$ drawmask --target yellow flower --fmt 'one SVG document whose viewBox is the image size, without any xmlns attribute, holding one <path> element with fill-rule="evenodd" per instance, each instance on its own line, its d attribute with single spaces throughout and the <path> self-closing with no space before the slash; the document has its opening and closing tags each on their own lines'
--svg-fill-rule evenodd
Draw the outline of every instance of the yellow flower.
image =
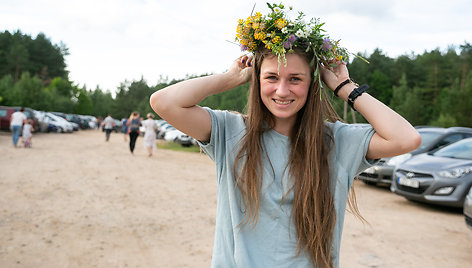
<svg viewBox="0 0 472 268">
<path fill-rule="evenodd" d="M 243 38 L 244 39 L 240 39 L 242 40 L 240 41 L 242 45 L 248 45 L 249 41 L 247 39 Z"/>
<path fill-rule="evenodd" d="M 336 59 L 339 61 L 343 58 L 342 54 L 341 56 L 340 54 Z"/>
<path fill-rule="evenodd" d="M 254 17 L 258 19 L 260 19 L 262 16 L 263 15 L 259 12 L 256 12 Z"/>
<path fill-rule="evenodd" d="M 260 30 L 256 30 L 254 34 L 254 38 L 257 40 L 261 40 L 265 39 L 266 35 L 266 33 L 265 32 Z"/>
<path fill-rule="evenodd" d="M 281 40 L 282 39 L 278 36 L 276 36 L 272 39 L 272 43 L 276 44 L 280 42 Z"/>
<path fill-rule="evenodd" d="M 258 29 L 260 25 L 259 22 L 255 22 L 254 24 L 253 22 L 252 28 L 254 29 Z"/>
<path fill-rule="evenodd" d="M 272 48 L 272 44 L 271 43 L 268 43 L 264 46 L 268 49 L 271 50 Z"/>
<path fill-rule="evenodd" d="M 276 27 L 280 29 L 284 28 L 287 24 L 286 20 L 282 18 L 279 18 L 275 23 Z"/>
<path fill-rule="evenodd" d="M 256 43 L 252 42 L 249 42 L 249 44 L 247 46 L 250 51 L 255 51 L 257 47 Z"/>
</svg>

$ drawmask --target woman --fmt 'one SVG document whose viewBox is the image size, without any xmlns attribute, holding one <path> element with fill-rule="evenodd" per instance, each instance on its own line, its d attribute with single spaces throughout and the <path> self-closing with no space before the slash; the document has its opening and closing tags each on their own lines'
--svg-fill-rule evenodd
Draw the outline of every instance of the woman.
<svg viewBox="0 0 472 268">
<path fill-rule="evenodd" d="M 355 176 L 373 163 L 374 159 L 402 154 L 417 148 L 420 143 L 420 135 L 405 119 L 365 92 L 365 86 L 359 87 L 351 81 L 345 64 L 339 61 L 346 53 L 334 43 L 324 41 L 320 24 L 308 25 L 300 20 L 287 22 L 282 6 L 269 6 L 273 11 L 264 18 L 259 12 L 239 24 L 237 36 L 243 48 L 254 53 L 254 57 L 243 56 L 236 60 L 226 73 L 192 79 L 175 84 L 156 92 L 151 96 L 150 104 L 160 116 L 178 129 L 200 141 L 200 146 L 217 165 L 218 203 L 212 267 L 338 267 L 341 234 L 348 194 Z M 207 96 L 232 89 L 251 80 L 247 115 L 201 108 L 197 104 Z M 369 121 L 370 125 L 349 125 L 340 122 L 321 87 L 321 80 L 341 98 L 347 101 Z"/>
<path fill-rule="evenodd" d="M 131 154 L 134 154 L 134 150 L 137 139 L 139 135 L 139 128 L 141 124 L 141 120 L 140 115 L 138 112 L 132 112 L 127 122 L 128 130 L 130 138 L 129 146 Z"/>
<path fill-rule="evenodd" d="M 145 128 L 144 141 L 143 143 L 148 153 L 148 156 L 151 157 L 152 155 L 153 148 L 157 150 L 156 143 L 156 135 L 157 127 L 156 123 L 153 118 L 155 117 L 152 113 L 148 113 L 147 115 L 147 119 L 142 122 L 143 127 Z"/>
</svg>

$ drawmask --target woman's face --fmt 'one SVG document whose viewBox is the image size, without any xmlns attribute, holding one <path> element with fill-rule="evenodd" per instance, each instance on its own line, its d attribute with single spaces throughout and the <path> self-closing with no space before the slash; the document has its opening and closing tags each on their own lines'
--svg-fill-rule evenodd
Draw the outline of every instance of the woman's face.
<svg viewBox="0 0 472 268">
<path fill-rule="evenodd" d="M 292 124 L 294 123 L 298 112 L 305 104 L 307 98 L 309 86 L 311 82 L 311 68 L 302 57 L 296 54 L 286 54 L 287 63 L 285 67 L 282 61 L 279 66 L 278 57 L 266 57 L 263 61 L 261 66 L 260 81 L 261 84 L 260 93 L 262 101 L 267 108 L 273 115 L 276 121 L 276 125 L 285 122 Z"/>
</svg>

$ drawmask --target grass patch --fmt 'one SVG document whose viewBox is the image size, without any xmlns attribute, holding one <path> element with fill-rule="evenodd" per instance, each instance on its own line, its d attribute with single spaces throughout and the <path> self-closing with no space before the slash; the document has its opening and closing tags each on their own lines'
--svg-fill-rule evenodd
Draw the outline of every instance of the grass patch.
<svg viewBox="0 0 472 268">
<path fill-rule="evenodd" d="M 198 146 L 193 146 L 185 147 L 177 143 L 173 142 L 167 142 L 163 143 L 157 143 L 157 147 L 160 149 L 164 149 L 177 151 L 190 152 L 200 152 L 200 147 Z"/>
</svg>

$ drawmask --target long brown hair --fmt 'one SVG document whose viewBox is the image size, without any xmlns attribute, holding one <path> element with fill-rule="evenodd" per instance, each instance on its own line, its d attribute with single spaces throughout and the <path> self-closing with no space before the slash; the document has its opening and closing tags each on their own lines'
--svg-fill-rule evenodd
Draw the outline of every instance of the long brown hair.
<svg viewBox="0 0 472 268">
<path fill-rule="evenodd" d="M 327 267 L 332 267 L 331 252 L 333 232 L 336 220 L 333 197 L 330 189 L 332 183 L 329 178 L 328 158 L 334 143 L 334 139 L 330 130 L 325 124 L 326 120 L 333 122 L 340 119 L 332 107 L 325 92 L 312 72 L 310 85 L 306 102 L 304 106 L 297 114 L 296 122 L 291 131 L 290 138 L 291 148 L 288 165 L 289 173 L 293 181 L 292 186 L 283 198 L 287 196 L 288 192 L 294 191 L 292 214 L 297 235 L 297 255 L 304 251 L 308 252 L 314 266 Z M 269 50 L 260 50 L 255 54 L 251 88 L 249 94 L 246 121 L 247 131 L 242 141 L 234 166 L 236 177 L 235 182 L 241 193 L 245 212 L 245 223 L 257 224 L 259 204 L 259 199 L 262 183 L 262 150 L 263 146 L 262 133 L 275 126 L 275 119 L 262 102 L 260 95 L 260 76 L 262 63 L 265 58 L 274 56 Z M 302 56 L 309 65 L 313 55 L 302 50 L 296 50 L 295 53 Z M 239 173 L 237 167 L 241 168 Z"/>
</svg>

